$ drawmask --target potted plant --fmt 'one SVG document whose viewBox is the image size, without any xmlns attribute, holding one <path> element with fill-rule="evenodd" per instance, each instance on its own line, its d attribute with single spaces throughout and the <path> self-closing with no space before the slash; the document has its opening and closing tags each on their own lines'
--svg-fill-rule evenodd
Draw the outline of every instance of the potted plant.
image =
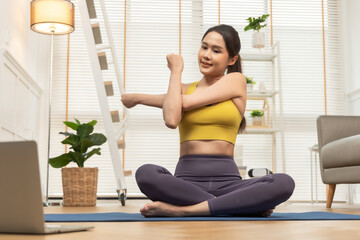
<svg viewBox="0 0 360 240">
<path fill-rule="evenodd" d="M 252 36 L 252 46 L 255 48 L 263 48 L 265 45 L 265 34 L 262 32 L 260 32 L 260 29 L 265 27 L 268 24 L 265 24 L 261 25 L 261 23 L 265 22 L 269 14 L 265 14 L 260 17 L 256 18 L 254 18 L 250 17 L 246 19 L 250 22 L 249 23 L 244 29 L 244 31 L 253 30 L 254 30 L 254 32 Z"/>
<path fill-rule="evenodd" d="M 94 155 L 101 155 L 100 148 L 89 149 L 94 146 L 99 146 L 106 142 L 107 138 L 103 134 L 97 133 L 92 133 L 97 122 L 96 120 L 86 123 L 81 123 L 75 118 L 76 122 L 65 121 L 64 124 L 77 132 L 76 133 L 62 132 L 58 133 L 67 136 L 61 143 L 71 145 L 69 152 L 53 158 L 49 158 L 49 164 L 55 168 L 62 168 L 63 200 L 63 206 L 96 206 L 98 173 L 98 168 L 84 168 L 84 162 Z M 63 168 L 71 162 L 75 162 L 78 167 L 67 168 Z"/>
<path fill-rule="evenodd" d="M 247 84 L 247 90 L 248 92 L 253 90 L 253 86 L 257 83 L 254 81 L 253 82 L 253 77 L 251 77 L 245 76 Z"/>
<path fill-rule="evenodd" d="M 264 117 L 263 119 L 264 114 L 263 112 L 258 110 L 255 110 L 250 113 L 252 120 L 253 126 L 263 126 L 264 124 Z"/>
</svg>

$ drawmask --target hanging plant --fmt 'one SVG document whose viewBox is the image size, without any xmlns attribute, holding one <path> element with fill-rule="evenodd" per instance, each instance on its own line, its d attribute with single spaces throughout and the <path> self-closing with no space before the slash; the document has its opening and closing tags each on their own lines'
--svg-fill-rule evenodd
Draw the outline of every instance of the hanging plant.
<svg viewBox="0 0 360 240">
<path fill-rule="evenodd" d="M 252 46 L 255 48 L 261 48 L 265 47 L 265 34 L 262 32 L 260 32 L 260 29 L 264 28 L 268 24 L 263 24 L 269 16 L 269 14 L 265 14 L 260 17 L 256 18 L 252 17 L 247 18 L 247 19 L 249 22 L 249 24 L 243 29 L 245 30 L 243 31 L 254 30 L 254 32 L 252 36 Z"/>
<path fill-rule="evenodd" d="M 244 31 L 252 30 L 256 31 L 260 31 L 260 29 L 266 27 L 267 24 L 265 24 L 261 25 L 261 23 L 265 22 L 266 20 L 269 16 L 269 14 L 265 14 L 260 17 L 256 18 L 252 17 L 247 18 L 247 19 L 249 22 L 249 23 L 244 29 Z"/>
</svg>

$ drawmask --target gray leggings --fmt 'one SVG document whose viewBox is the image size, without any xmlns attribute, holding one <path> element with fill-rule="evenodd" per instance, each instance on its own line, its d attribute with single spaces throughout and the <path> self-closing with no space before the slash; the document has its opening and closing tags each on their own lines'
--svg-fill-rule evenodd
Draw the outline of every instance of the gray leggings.
<svg viewBox="0 0 360 240">
<path fill-rule="evenodd" d="M 290 198 L 295 187 L 295 182 L 289 175 L 281 173 L 268 175 L 262 177 L 242 180 L 237 167 L 232 157 L 219 155 L 185 155 L 180 158 L 175 171 L 175 175 L 173 175 L 166 169 L 160 166 L 149 164 L 144 165 L 139 168 L 136 173 L 136 180 L 140 189 L 147 197 L 153 201 L 161 201 L 176 205 L 192 205 L 208 200 L 211 216 L 226 215 L 240 215 L 255 214 L 263 212 L 276 206 Z"/>
</svg>

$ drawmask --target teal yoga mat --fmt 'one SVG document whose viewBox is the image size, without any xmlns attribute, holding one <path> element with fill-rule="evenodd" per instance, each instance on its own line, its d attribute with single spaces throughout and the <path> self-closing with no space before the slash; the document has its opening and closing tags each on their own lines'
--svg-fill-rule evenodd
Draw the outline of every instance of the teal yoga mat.
<svg viewBox="0 0 360 240">
<path fill-rule="evenodd" d="M 291 213 L 274 213 L 269 217 L 236 217 L 230 216 L 208 217 L 155 217 L 147 218 L 143 217 L 140 213 L 131 213 L 113 212 L 108 213 L 93 213 L 71 214 L 45 214 L 45 221 L 48 222 L 135 222 L 158 221 L 304 221 L 311 220 L 309 221 L 318 220 L 360 220 L 360 215 L 345 214 L 326 212 L 313 212 Z"/>
</svg>

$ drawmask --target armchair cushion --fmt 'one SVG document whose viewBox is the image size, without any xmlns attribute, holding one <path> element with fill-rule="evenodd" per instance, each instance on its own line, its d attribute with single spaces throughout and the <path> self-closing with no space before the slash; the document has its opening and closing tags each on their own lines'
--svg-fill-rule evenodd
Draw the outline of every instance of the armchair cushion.
<svg viewBox="0 0 360 240">
<path fill-rule="evenodd" d="M 345 167 L 350 166 L 360 166 L 360 134 L 348 137 L 347 137 L 333 141 L 329 143 L 322 147 L 320 153 L 324 169 L 333 168 Z"/>
</svg>

